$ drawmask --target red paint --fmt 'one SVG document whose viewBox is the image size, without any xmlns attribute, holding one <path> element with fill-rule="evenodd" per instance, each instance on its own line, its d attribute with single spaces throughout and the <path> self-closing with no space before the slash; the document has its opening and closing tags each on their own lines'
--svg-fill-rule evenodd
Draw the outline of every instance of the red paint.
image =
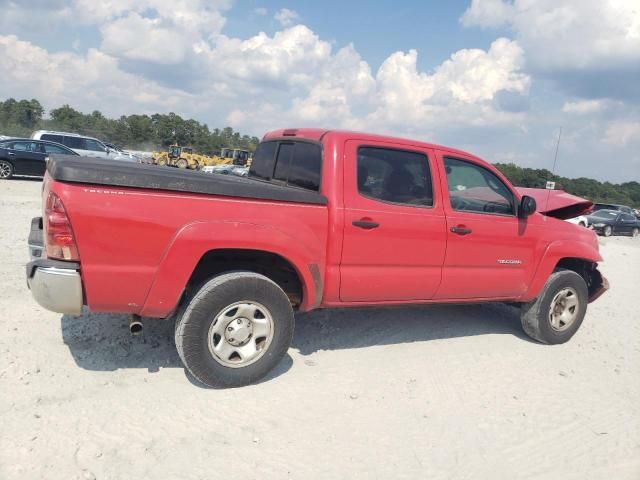
<svg viewBox="0 0 640 480">
<path fill-rule="evenodd" d="M 499 300 L 527 301 L 536 297 L 558 261 L 566 257 L 582 258 L 592 262 L 601 262 L 595 234 L 587 229 L 536 213 L 527 218 L 455 211 L 450 206 L 443 156 L 447 155 L 479 164 L 503 180 L 519 202 L 520 195 L 495 168 L 476 157 L 457 150 L 416 141 L 349 132 L 300 129 L 267 133 L 265 139 L 283 136 L 321 141 L 324 153 L 322 191 L 329 201 L 327 206 L 308 205 L 152 190 L 59 183 L 45 177 L 43 199 L 52 191 L 60 198 L 71 222 L 79 253 L 87 306 L 94 311 L 133 313 L 156 317 L 168 316 L 176 307 L 185 286 L 200 258 L 210 250 L 226 248 L 260 250 L 275 253 L 292 263 L 303 283 L 302 311 L 322 306 L 338 306 Z M 356 152 L 359 145 L 397 148 L 426 154 L 429 160 L 433 184 L 434 207 L 419 207 L 384 203 L 359 195 L 356 185 Z M 353 220 L 379 223 L 379 227 L 371 229 L 354 227 Z M 319 270 L 323 288 L 318 289 L 310 268 L 313 263 Z M 450 232 L 453 227 L 471 229 L 469 235 Z M 520 263 L 498 263 L 500 259 Z M 315 298 L 320 290 L 323 298 Z"/>
</svg>

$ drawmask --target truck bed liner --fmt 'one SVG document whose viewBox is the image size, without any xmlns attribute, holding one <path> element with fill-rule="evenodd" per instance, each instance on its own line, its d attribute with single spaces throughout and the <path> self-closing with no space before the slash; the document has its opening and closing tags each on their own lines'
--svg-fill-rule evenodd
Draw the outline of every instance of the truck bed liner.
<svg viewBox="0 0 640 480">
<path fill-rule="evenodd" d="M 47 165 L 47 170 L 50 176 L 57 181 L 75 183 L 184 192 L 299 203 L 326 205 L 327 201 L 325 196 L 317 192 L 290 186 L 276 184 L 254 179 L 229 175 L 211 174 L 189 170 L 105 159 L 64 155 L 51 155 Z"/>
</svg>

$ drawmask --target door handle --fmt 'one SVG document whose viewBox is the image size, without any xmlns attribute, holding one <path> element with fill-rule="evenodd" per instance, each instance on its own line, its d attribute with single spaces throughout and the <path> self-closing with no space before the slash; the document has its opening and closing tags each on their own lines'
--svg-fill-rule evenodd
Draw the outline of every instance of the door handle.
<svg viewBox="0 0 640 480">
<path fill-rule="evenodd" d="M 469 228 L 464 227 L 460 226 L 456 226 L 458 227 L 453 227 L 449 230 L 453 233 L 455 233 L 461 235 L 466 235 L 472 233 L 472 230 Z"/>
<path fill-rule="evenodd" d="M 379 223 L 373 221 L 367 220 L 358 220 L 352 222 L 352 225 L 361 228 L 369 230 L 372 229 L 379 227 Z"/>
</svg>

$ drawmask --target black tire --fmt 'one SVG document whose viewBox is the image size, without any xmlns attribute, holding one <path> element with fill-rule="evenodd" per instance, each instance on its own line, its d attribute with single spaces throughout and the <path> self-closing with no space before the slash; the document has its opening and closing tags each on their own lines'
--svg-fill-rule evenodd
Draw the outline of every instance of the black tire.
<svg viewBox="0 0 640 480">
<path fill-rule="evenodd" d="M 12 164 L 8 161 L 4 160 L 0 160 L 0 179 L 4 180 L 9 179 L 13 176 L 14 172 L 14 168 Z"/>
<path fill-rule="evenodd" d="M 612 227 L 608 225 L 604 227 L 603 232 L 604 236 L 607 237 L 611 236 L 612 234 Z"/>
<path fill-rule="evenodd" d="M 552 274 L 547 281 L 540 295 L 533 301 L 521 306 L 521 321 L 525 333 L 533 339 L 545 344 L 561 344 L 566 342 L 573 336 L 580 326 L 585 316 L 588 302 L 588 289 L 585 281 L 580 275 L 571 270 L 559 269 Z M 553 327 L 550 319 L 551 305 L 556 295 L 567 288 L 572 289 L 576 295 L 578 304 L 575 308 L 576 317 L 566 329 L 559 331 Z"/>
<path fill-rule="evenodd" d="M 278 285 L 265 276 L 251 272 L 231 272 L 214 277 L 203 285 L 194 296 L 185 300 L 176 320 L 175 341 L 178 352 L 187 370 L 200 382 L 210 387 L 219 388 L 244 386 L 255 382 L 266 376 L 281 360 L 289 348 L 293 335 L 295 321 L 292 307 L 286 294 Z M 260 355 L 254 362 L 244 366 L 233 367 L 224 365 L 210 349 L 211 328 L 215 328 L 216 321 L 224 311 L 237 302 L 254 302 L 263 306 L 272 319 L 272 336 Z"/>
</svg>

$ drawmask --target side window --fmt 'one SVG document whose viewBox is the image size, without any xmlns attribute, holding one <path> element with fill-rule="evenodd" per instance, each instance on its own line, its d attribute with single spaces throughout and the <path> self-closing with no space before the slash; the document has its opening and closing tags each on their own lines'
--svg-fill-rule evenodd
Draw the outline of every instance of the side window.
<svg viewBox="0 0 640 480">
<path fill-rule="evenodd" d="M 433 206 L 433 193 L 432 184 L 428 161 L 426 155 L 414 152 L 374 147 L 360 147 L 358 151 L 357 164 L 357 179 L 358 191 L 361 195 L 378 200 L 395 203 L 423 206 Z"/>
<path fill-rule="evenodd" d="M 633 222 L 635 221 L 635 217 L 634 216 L 629 214 L 623 213 L 622 216 L 622 220 L 626 222 Z"/>
<path fill-rule="evenodd" d="M 249 176 L 266 180 L 276 180 L 291 185 L 311 190 L 318 191 L 320 187 L 322 158 L 321 147 L 317 144 L 306 142 L 272 141 L 259 144 L 250 167 Z"/>
<path fill-rule="evenodd" d="M 99 142 L 93 139 L 84 139 L 85 141 L 85 149 L 87 150 L 101 152 L 106 152 L 106 148 Z"/>
<path fill-rule="evenodd" d="M 15 142 L 13 145 L 13 149 L 17 151 L 38 152 L 37 144 L 34 142 Z"/>
<path fill-rule="evenodd" d="M 270 180 L 273 174 L 276 148 L 277 148 L 278 144 L 277 142 L 261 142 L 258 146 L 255 152 L 253 160 L 250 167 L 249 176 L 265 180 Z"/>
<path fill-rule="evenodd" d="M 43 144 L 44 150 L 45 153 L 52 154 L 63 154 L 68 155 L 69 151 L 59 146 L 48 144 Z"/>
<path fill-rule="evenodd" d="M 85 146 L 85 142 L 83 138 L 82 137 L 66 136 L 65 136 L 62 143 L 66 146 L 72 149 L 78 149 L 82 150 L 86 149 Z"/>
<path fill-rule="evenodd" d="M 319 145 L 303 142 L 288 143 L 282 142 L 279 147 L 274 175 L 274 179 L 283 181 L 290 185 L 312 190 L 318 191 L 320 186 L 321 166 L 321 150 Z"/>
<path fill-rule="evenodd" d="M 474 163 L 446 157 L 444 161 L 447 177 L 449 194 L 451 205 L 454 210 L 509 215 L 515 215 L 514 200 L 513 195 L 506 185 L 492 172 Z"/>
<path fill-rule="evenodd" d="M 63 136 L 59 135 L 49 134 L 42 134 L 40 138 L 41 140 L 45 140 L 52 141 L 58 143 L 63 143 Z"/>
</svg>

